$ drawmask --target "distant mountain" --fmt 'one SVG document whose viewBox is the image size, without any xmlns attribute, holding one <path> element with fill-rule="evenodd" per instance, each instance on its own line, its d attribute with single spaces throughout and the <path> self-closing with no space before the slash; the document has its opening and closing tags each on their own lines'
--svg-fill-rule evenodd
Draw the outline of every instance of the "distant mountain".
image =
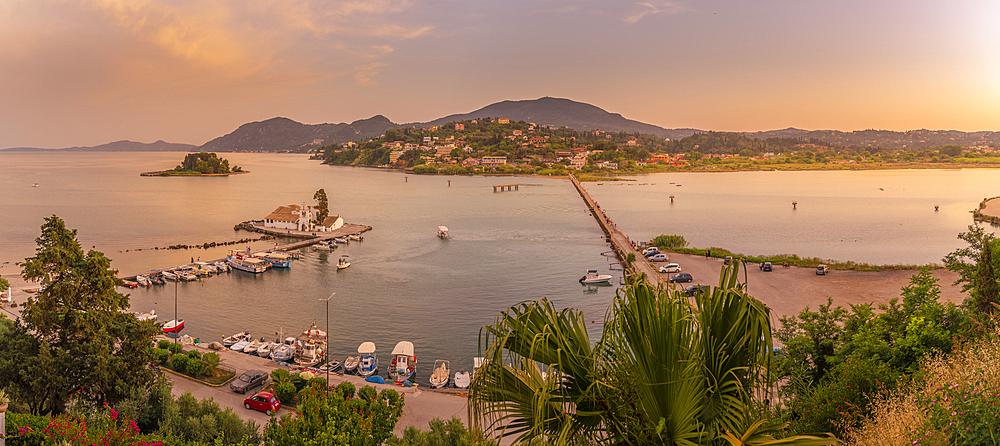
<svg viewBox="0 0 1000 446">
<path fill-rule="evenodd" d="M 610 113 L 593 105 L 561 98 L 544 97 L 535 100 L 505 101 L 495 103 L 469 113 L 451 115 L 425 123 L 414 123 L 417 127 L 440 125 L 455 121 L 488 118 L 506 118 L 516 121 L 532 122 L 540 125 L 565 126 L 579 131 L 594 130 L 602 130 L 612 132 L 619 132 L 651 134 L 670 139 L 679 139 L 702 131 L 694 129 L 669 129 L 628 119 L 616 113 Z"/>
<path fill-rule="evenodd" d="M 356 121 L 350 124 L 343 123 L 335 124 L 303 124 L 284 117 L 277 117 L 263 121 L 244 124 L 231 133 L 214 139 L 199 147 L 198 150 L 212 152 L 304 152 L 330 144 L 361 140 L 380 135 L 389 129 L 402 127 L 380 114 L 371 118 Z"/>
<path fill-rule="evenodd" d="M 787 129 L 757 132 L 748 132 L 742 134 L 757 139 L 764 139 L 777 137 L 790 138 L 812 138 L 844 146 L 879 147 L 893 149 L 908 149 L 921 150 L 927 148 L 936 148 L 946 145 L 959 145 L 969 147 L 984 145 L 1000 146 L 1000 132 L 985 131 L 967 132 L 948 130 L 928 130 L 924 129 L 901 132 L 884 130 L 865 130 L 846 132 L 834 130 L 814 130 L 810 131 L 792 128 Z"/>
<path fill-rule="evenodd" d="M 145 143 L 123 140 L 95 146 L 89 146 L 83 147 L 79 146 L 62 149 L 51 149 L 31 148 L 23 147 L 4 149 L 10 151 L 40 151 L 55 150 L 78 151 L 130 152 L 149 151 L 178 151 L 176 152 L 190 151 L 198 147 L 190 144 L 176 143 L 170 143 L 160 140 L 153 143 Z"/>
</svg>

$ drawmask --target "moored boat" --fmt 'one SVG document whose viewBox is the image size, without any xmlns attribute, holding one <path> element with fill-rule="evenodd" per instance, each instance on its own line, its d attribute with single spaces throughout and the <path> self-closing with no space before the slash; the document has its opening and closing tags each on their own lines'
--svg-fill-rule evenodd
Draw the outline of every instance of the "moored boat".
<svg viewBox="0 0 1000 446">
<path fill-rule="evenodd" d="M 137 275 L 139 276 L 136 276 L 136 284 L 137 282 L 139 286 L 147 287 L 151 285 L 151 283 L 150 279 L 145 276 L 141 275 Z"/>
<path fill-rule="evenodd" d="M 243 350 L 244 353 L 252 355 L 256 355 L 259 349 L 263 342 L 262 340 L 252 340 Z"/>
<path fill-rule="evenodd" d="M 137 288 L 139 283 L 131 281 L 122 279 L 122 286 L 124 286 L 128 288 Z"/>
<path fill-rule="evenodd" d="M 292 360 L 299 346 L 295 337 L 286 337 L 281 345 L 274 349 L 272 349 L 271 358 L 277 362 L 288 362 Z"/>
<path fill-rule="evenodd" d="M 258 259 L 240 252 L 234 252 L 227 257 L 227 263 L 232 267 L 239 270 L 252 273 L 263 273 L 268 269 L 270 264 L 264 260 Z"/>
<path fill-rule="evenodd" d="M 392 352 L 391 364 L 389 370 L 389 377 L 398 383 L 408 380 L 413 376 L 417 362 L 414 351 L 414 347 L 411 341 L 401 341 L 397 343 Z"/>
<path fill-rule="evenodd" d="M 286 254 L 275 252 L 267 252 L 257 255 L 257 257 L 269 263 L 271 267 L 278 268 L 289 268 L 291 261 L 292 257 Z"/>
<path fill-rule="evenodd" d="M 609 283 L 612 278 L 612 275 L 600 275 L 597 270 L 588 270 L 586 275 L 580 278 L 579 282 L 584 284 L 601 283 Z"/>
<path fill-rule="evenodd" d="M 327 344 L 327 333 L 321 330 L 313 323 L 309 328 L 299 335 L 298 340 L 302 347 L 296 350 L 295 359 L 300 366 L 307 367 L 315 365 L 325 359 Z"/>
<path fill-rule="evenodd" d="M 143 313 L 135 312 L 136 317 L 139 321 L 156 320 L 157 316 L 155 310 L 151 310 L 151 311 L 147 313 Z"/>
<path fill-rule="evenodd" d="M 162 271 L 160 276 L 169 281 L 177 282 L 179 279 L 176 274 L 170 271 Z"/>
<path fill-rule="evenodd" d="M 358 366 L 359 362 L 359 356 L 348 356 L 343 363 L 345 373 L 350 373 L 355 372 Z"/>
<path fill-rule="evenodd" d="M 171 320 L 163 325 L 163 333 L 177 333 L 181 331 L 184 327 L 184 320 L 176 321 L 178 320 Z"/>
<path fill-rule="evenodd" d="M 363 237 L 361 235 L 357 234 L 352 234 L 348 236 L 349 240 L 358 241 L 362 241 L 363 239 Z"/>
<path fill-rule="evenodd" d="M 247 339 L 243 339 L 230 346 L 230 350 L 239 352 L 243 352 L 252 342 L 251 340 Z"/>
<path fill-rule="evenodd" d="M 372 342 L 364 342 L 358 347 L 359 359 L 359 363 L 357 367 L 358 375 L 364 377 L 368 377 L 378 372 L 378 364 L 376 352 L 376 345 Z"/>
<path fill-rule="evenodd" d="M 434 370 L 429 379 L 430 384 L 435 388 L 440 388 L 446 386 L 450 379 L 450 361 L 444 360 L 436 360 L 435 363 Z"/>
<path fill-rule="evenodd" d="M 340 237 L 334 239 L 335 242 L 341 244 L 347 244 L 349 243 L 349 239 L 345 237 Z"/>
<path fill-rule="evenodd" d="M 221 261 L 218 261 L 213 264 L 220 273 L 223 272 L 230 272 L 231 270 L 230 266 L 226 263 Z"/>
<path fill-rule="evenodd" d="M 454 382 L 456 387 L 459 388 L 464 389 L 469 387 L 471 380 L 471 376 L 469 372 L 465 370 L 461 370 L 454 374 Z"/>
<path fill-rule="evenodd" d="M 270 358 L 273 349 L 279 345 L 281 345 L 277 343 L 268 341 L 263 343 L 257 350 L 257 356 L 264 358 Z"/>
<path fill-rule="evenodd" d="M 225 347 L 230 347 L 238 342 L 245 340 L 249 340 L 252 336 L 250 332 L 245 331 L 226 337 L 224 337 L 222 342 Z"/>
<path fill-rule="evenodd" d="M 340 368 L 342 364 L 340 361 L 332 360 L 318 367 L 319 372 L 323 372 L 334 371 Z"/>
</svg>

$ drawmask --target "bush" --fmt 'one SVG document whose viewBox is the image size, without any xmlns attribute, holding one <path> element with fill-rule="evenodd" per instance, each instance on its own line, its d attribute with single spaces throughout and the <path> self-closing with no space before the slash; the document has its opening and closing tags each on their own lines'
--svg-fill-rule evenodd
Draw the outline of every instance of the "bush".
<svg viewBox="0 0 1000 446">
<path fill-rule="evenodd" d="M 186 366 L 189 359 L 187 355 L 181 353 L 177 353 L 172 356 L 170 360 L 171 368 L 176 371 L 180 372 L 184 372 L 186 370 Z"/>
<path fill-rule="evenodd" d="M 165 365 L 168 361 L 170 356 L 170 352 L 168 350 L 156 348 L 153 353 L 157 365 Z"/>
<path fill-rule="evenodd" d="M 342 395 L 344 399 L 350 399 L 354 397 L 355 393 L 355 387 L 352 383 L 345 381 L 338 385 L 335 389 Z"/>
<path fill-rule="evenodd" d="M 170 341 L 164 340 L 159 340 L 156 346 L 160 349 L 168 350 L 172 344 Z"/>
<path fill-rule="evenodd" d="M 210 352 L 203 355 L 202 360 L 206 364 L 206 369 L 205 373 L 208 374 L 212 372 L 220 363 L 220 358 L 218 354 L 213 352 Z"/>
<path fill-rule="evenodd" d="M 271 372 L 272 379 L 276 385 L 278 385 L 289 382 L 290 377 L 290 373 L 284 369 L 276 369 Z"/>
<path fill-rule="evenodd" d="M 278 385 L 275 390 L 275 393 L 281 403 L 286 405 L 291 403 L 297 392 L 296 388 L 292 383 L 287 382 Z"/>
<path fill-rule="evenodd" d="M 447 423 L 438 418 L 432 419 L 429 423 L 430 431 L 422 431 L 412 426 L 406 428 L 402 437 L 389 438 L 386 446 L 465 446 L 470 444 L 470 434 L 459 418 L 454 417 Z M 481 444 L 496 444 L 492 442 L 486 443 Z"/>
<path fill-rule="evenodd" d="M 299 374 L 295 374 L 290 376 L 289 381 L 295 388 L 297 392 L 305 388 L 308 382 L 302 378 Z"/>
<path fill-rule="evenodd" d="M 656 237 L 651 241 L 653 245 L 659 248 L 682 248 L 688 246 L 688 243 L 683 236 L 662 234 Z"/>
<path fill-rule="evenodd" d="M 204 362 L 199 359 L 195 358 L 189 358 L 186 365 L 186 370 L 188 374 L 194 377 L 201 376 L 204 372 L 206 368 Z"/>
<path fill-rule="evenodd" d="M 314 377 L 309 381 L 309 385 L 312 387 L 317 387 L 321 389 L 325 389 L 327 385 L 327 381 L 325 377 Z"/>
<path fill-rule="evenodd" d="M 438 172 L 437 168 L 433 166 L 427 165 L 419 165 L 413 168 L 413 174 L 433 174 Z"/>
<path fill-rule="evenodd" d="M 201 360 L 202 356 L 200 352 L 196 350 L 192 350 L 185 353 L 192 359 L 197 359 Z"/>
<path fill-rule="evenodd" d="M 371 386 L 366 386 L 362 388 L 358 391 L 359 397 L 364 400 L 370 402 L 376 397 L 377 391 Z"/>
<path fill-rule="evenodd" d="M 183 351 L 183 347 L 181 344 L 177 343 L 170 343 L 169 347 L 168 348 L 170 352 L 175 354 L 180 353 Z"/>
</svg>

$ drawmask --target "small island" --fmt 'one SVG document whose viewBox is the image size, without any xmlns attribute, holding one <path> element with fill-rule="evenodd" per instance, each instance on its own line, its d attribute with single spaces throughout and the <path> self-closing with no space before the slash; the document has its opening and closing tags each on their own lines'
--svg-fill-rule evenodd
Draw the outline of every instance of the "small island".
<svg viewBox="0 0 1000 446">
<path fill-rule="evenodd" d="M 171 170 L 147 172 L 140 173 L 141 176 L 225 176 L 246 173 L 241 167 L 237 166 L 230 168 L 228 160 L 218 157 L 216 153 L 202 152 L 187 154 L 181 164 Z"/>
</svg>

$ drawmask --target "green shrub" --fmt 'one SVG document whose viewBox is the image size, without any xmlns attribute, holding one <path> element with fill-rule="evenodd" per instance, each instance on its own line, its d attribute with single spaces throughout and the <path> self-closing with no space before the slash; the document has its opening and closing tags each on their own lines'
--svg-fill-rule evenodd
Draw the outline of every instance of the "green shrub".
<svg viewBox="0 0 1000 446">
<path fill-rule="evenodd" d="M 206 367 L 205 373 L 209 374 L 218 366 L 220 362 L 220 358 L 218 354 L 213 352 L 210 352 L 203 355 L 202 359 L 205 363 Z"/>
<path fill-rule="evenodd" d="M 169 348 L 168 348 L 170 352 L 175 354 L 180 353 L 183 351 L 183 347 L 181 344 L 177 343 L 170 343 Z"/>
<path fill-rule="evenodd" d="M 156 348 L 153 353 L 157 365 L 165 365 L 168 361 L 170 356 L 170 352 L 168 350 Z"/>
<path fill-rule="evenodd" d="M 276 395 L 282 404 L 287 404 L 291 403 L 297 392 L 296 388 L 292 383 L 287 382 L 278 385 L 275 390 Z"/>
<path fill-rule="evenodd" d="M 159 340 L 157 343 L 157 347 L 160 349 L 168 350 L 172 344 L 170 341 L 164 340 Z"/>
<path fill-rule="evenodd" d="M 336 386 L 336 390 L 341 393 L 342 397 L 346 399 L 350 399 L 354 397 L 355 393 L 355 386 L 351 383 L 346 381 Z"/>
<path fill-rule="evenodd" d="M 295 374 L 290 376 L 289 381 L 296 389 L 297 392 L 305 388 L 308 382 L 302 378 L 299 374 Z"/>
<path fill-rule="evenodd" d="M 309 381 L 309 385 L 312 387 L 317 387 L 321 389 L 325 389 L 327 384 L 327 381 L 325 377 L 315 377 L 310 380 Z"/>
<path fill-rule="evenodd" d="M 686 247 L 688 243 L 683 236 L 677 235 L 670 235 L 665 234 L 655 237 L 652 241 L 653 245 L 659 248 L 681 248 Z"/>
<path fill-rule="evenodd" d="M 276 369 L 271 372 L 272 379 L 276 385 L 278 385 L 289 382 L 290 377 L 290 373 L 284 369 Z"/>
<path fill-rule="evenodd" d="M 171 368 L 176 371 L 180 372 L 184 372 L 186 370 L 186 366 L 189 359 L 187 355 L 181 353 L 177 353 L 172 356 L 170 360 Z"/>
<path fill-rule="evenodd" d="M 437 173 L 437 168 L 433 166 L 427 165 L 418 165 L 413 168 L 413 173 L 418 174 L 430 174 Z"/>
<path fill-rule="evenodd" d="M 429 423 L 430 431 L 422 431 L 412 426 L 406 428 L 402 437 L 389 438 L 386 444 L 388 446 L 465 446 L 478 443 L 470 443 L 470 433 L 459 418 L 454 417 L 447 423 L 438 418 L 432 419 Z M 496 444 L 491 442 L 481 444 Z"/>
<path fill-rule="evenodd" d="M 364 400 L 370 402 L 376 397 L 377 391 L 371 386 L 366 386 L 362 388 L 358 391 L 359 397 Z"/>
<path fill-rule="evenodd" d="M 186 352 L 187 355 L 192 359 L 201 359 L 202 357 L 201 353 L 199 351 L 195 350 L 191 350 Z"/>
<path fill-rule="evenodd" d="M 186 373 L 194 377 L 197 377 L 202 375 L 205 370 L 205 366 L 204 362 L 197 358 L 189 358 L 186 365 Z"/>
</svg>

